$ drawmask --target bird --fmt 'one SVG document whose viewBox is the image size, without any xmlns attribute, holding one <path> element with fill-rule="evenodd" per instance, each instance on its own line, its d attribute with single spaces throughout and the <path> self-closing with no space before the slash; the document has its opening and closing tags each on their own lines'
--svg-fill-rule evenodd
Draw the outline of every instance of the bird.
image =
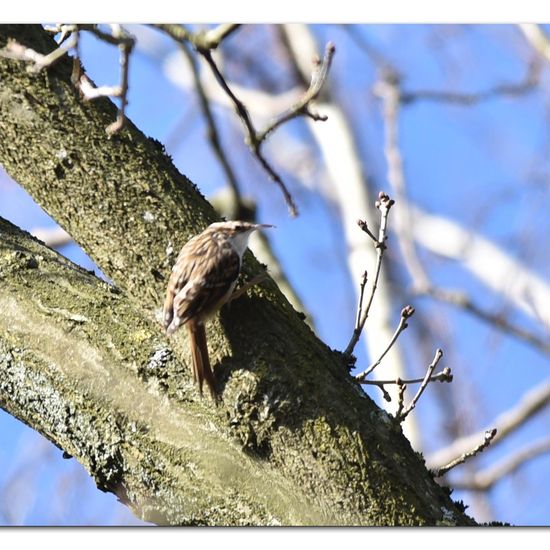
<svg viewBox="0 0 550 550">
<path fill-rule="evenodd" d="M 204 381 L 208 385 L 212 398 L 217 401 L 215 378 L 210 365 L 205 328 L 205 323 L 227 302 L 239 296 L 249 288 L 267 277 L 265 272 L 257 276 L 234 292 L 241 269 L 243 256 L 251 233 L 262 228 L 275 227 L 268 224 L 259 224 L 242 221 L 225 221 L 212 223 L 203 231 L 189 240 L 182 248 L 172 269 L 167 287 L 163 310 L 163 320 L 166 333 L 169 337 L 183 325 L 187 326 L 191 349 L 193 378 L 198 384 L 201 397 Z"/>
</svg>

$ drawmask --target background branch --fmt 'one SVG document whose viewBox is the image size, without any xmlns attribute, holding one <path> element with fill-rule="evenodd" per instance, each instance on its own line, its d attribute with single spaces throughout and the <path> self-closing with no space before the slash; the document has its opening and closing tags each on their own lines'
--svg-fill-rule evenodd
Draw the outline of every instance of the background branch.
<svg viewBox="0 0 550 550">
<path fill-rule="evenodd" d="M 549 405 L 550 401 L 550 382 L 545 382 L 527 392 L 517 405 L 502 413 L 495 419 L 491 423 L 498 431 L 492 442 L 493 447 L 524 424 L 530 418 Z M 449 446 L 427 456 L 426 461 L 430 469 L 438 470 L 444 466 L 477 446 L 479 441 L 483 439 L 485 433 L 491 431 L 494 427 L 488 427 L 468 436 L 457 439 Z"/>
</svg>

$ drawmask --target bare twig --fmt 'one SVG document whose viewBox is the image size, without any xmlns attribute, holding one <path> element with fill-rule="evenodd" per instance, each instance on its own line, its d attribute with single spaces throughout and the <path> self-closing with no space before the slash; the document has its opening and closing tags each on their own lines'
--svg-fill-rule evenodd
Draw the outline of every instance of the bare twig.
<svg viewBox="0 0 550 550">
<path fill-rule="evenodd" d="M 393 380 L 389 379 L 385 380 L 365 380 L 361 382 L 363 384 L 377 386 L 383 393 L 383 397 L 387 402 L 391 402 L 391 397 L 385 388 L 385 385 L 397 385 L 399 389 L 398 392 L 398 409 L 394 418 L 400 419 L 404 405 L 404 393 L 408 385 L 418 383 L 423 383 L 425 378 L 408 379 L 404 380 L 400 378 Z M 437 381 L 450 383 L 454 379 L 450 368 L 447 367 L 438 373 L 430 376 L 428 382 L 432 382 Z"/>
<path fill-rule="evenodd" d="M 358 382 L 365 383 L 366 378 L 381 362 L 390 349 L 392 348 L 400 334 L 408 327 L 407 321 L 414 313 L 414 308 L 409 305 L 402 309 L 399 324 L 388 345 L 379 358 L 366 369 L 366 370 L 355 377 Z M 361 299 L 362 297 L 364 285 L 362 285 L 361 292 Z M 360 298 L 360 308 L 362 301 Z M 373 383 L 378 383 L 381 381 L 376 381 Z M 358 312 L 358 320 L 359 318 L 359 310 Z M 409 383 L 405 381 L 402 383 Z"/>
<path fill-rule="evenodd" d="M 335 51 L 335 46 L 330 41 L 326 46 L 323 60 L 318 59 L 314 60 L 314 68 L 309 87 L 300 100 L 283 113 L 276 117 L 270 123 L 265 129 L 255 135 L 255 140 L 259 143 L 263 142 L 276 128 L 294 118 L 301 116 L 307 116 L 317 121 L 323 121 L 327 120 L 327 116 L 322 116 L 311 112 L 310 107 L 311 102 L 317 98 L 327 78 Z"/>
<path fill-rule="evenodd" d="M 416 404 L 432 378 L 432 374 L 443 355 L 442 349 L 437 349 L 431 364 L 429 365 L 424 378 L 419 389 L 409 405 L 400 415 L 396 417 L 400 422 L 404 421 L 408 415 L 413 411 L 416 406 Z"/>
<path fill-rule="evenodd" d="M 494 439 L 493 444 L 494 446 L 508 435 L 520 427 L 531 417 L 550 404 L 550 381 L 547 381 L 526 393 L 517 405 L 501 414 L 491 423 L 498 428 L 498 433 Z M 456 440 L 450 445 L 438 451 L 427 457 L 426 461 L 430 469 L 435 470 L 439 469 L 464 453 L 475 447 L 489 428 Z"/>
<path fill-rule="evenodd" d="M 401 104 L 409 104 L 423 100 L 451 103 L 464 106 L 470 106 L 500 97 L 512 97 L 522 95 L 531 91 L 538 85 L 540 80 L 541 66 L 537 59 L 528 65 L 527 73 L 521 82 L 513 83 L 505 83 L 494 86 L 484 91 L 467 93 L 468 92 L 461 92 L 430 90 L 405 91 L 401 93 Z"/>
<path fill-rule="evenodd" d="M 403 385 L 407 385 L 424 382 L 425 377 L 420 378 L 408 379 L 404 380 L 399 378 L 395 380 L 388 379 L 386 380 L 367 380 L 362 382 L 363 384 L 368 385 L 381 385 L 379 386 L 394 384 L 401 386 Z M 431 382 L 437 381 L 442 382 L 452 382 L 453 376 L 450 368 L 446 366 L 443 370 L 438 373 L 431 375 L 428 381 Z"/>
<path fill-rule="evenodd" d="M 366 220 L 363 220 L 359 219 L 358 221 L 357 219 L 357 224 L 363 232 L 364 231 L 375 243 L 379 241 L 378 240 L 376 236 L 371 232 L 369 228 Z"/>
<path fill-rule="evenodd" d="M 399 388 L 398 393 L 398 408 L 395 415 L 395 418 L 399 418 L 401 417 L 404 406 L 404 395 L 407 388 L 406 384 L 402 383 L 398 384 Z"/>
<path fill-rule="evenodd" d="M 273 181 L 277 183 L 284 197 L 290 212 L 293 217 L 297 216 L 298 212 L 297 208 L 291 195 L 281 178 L 261 153 L 261 143 L 256 140 L 256 132 L 250 117 L 248 111 L 242 102 L 235 96 L 215 62 L 209 50 L 201 49 L 199 51 L 202 55 L 209 65 L 216 79 L 222 88 L 233 102 L 235 109 L 247 132 L 247 143 L 256 157 Z"/>
<path fill-rule="evenodd" d="M 376 290 L 381 269 L 382 259 L 386 246 L 385 242 L 387 237 L 387 221 L 390 209 L 395 202 L 386 194 L 380 191 L 379 197 L 375 204 L 380 211 L 381 215 L 381 220 L 378 238 L 375 245 L 377 250 L 377 257 L 375 269 L 375 276 L 371 288 L 367 305 L 359 317 L 359 322 L 355 327 L 349 343 L 344 352 L 344 356 L 348 359 L 352 357 L 353 351 L 359 339 L 370 310 Z"/>
<path fill-rule="evenodd" d="M 519 468 L 527 462 L 539 456 L 550 452 L 550 438 L 544 438 L 536 442 L 528 445 L 500 461 L 486 468 L 471 475 L 457 480 L 453 480 L 452 484 L 453 488 L 466 490 L 485 491 L 489 489 L 500 480 L 509 475 Z"/>
<path fill-rule="evenodd" d="M 116 97 L 120 99 L 120 105 L 118 111 L 116 120 L 106 128 L 107 135 L 112 135 L 120 131 L 124 126 L 126 122 L 126 116 L 125 114 L 127 105 L 129 60 L 130 56 L 135 44 L 135 40 L 121 25 L 115 24 L 110 24 L 111 34 L 107 33 L 100 29 L 98 25 L 92 24 L 81 24 L 75 26 L 77 32 L 83 30 L 90 32 L 105 42 L 117 46 L 120 52 L 120 61 L 121 71 L 120 84 L 116 86 L 104 86 L 96 87 L 85 74 L 80 75 L 77 81 L 77 86 L 83 95 L 85 99 L 90 100 L 102 97 Z M 73 78 L 76 72 L 73 68 Z"/>
<path fill-rule="evenodd" d="M 355 327 L 359 327 L 361 318 L 362 309 L 364 294 L 365 287 L 368 280 L 368 272 L 365 270 L 363 274 L 361 283 L 360 284 L 360 291 L 356 317 Z"/>
<path fill-rule="evenodd" d="M 488 447 L 495 437 L 497 433 L 497 428 L 493 428 L 485 432 L 483 441 L 473 449 L 464 453 L 447 464 L 434 472 L 435 477 L 440 477 L 444 475 L 452 469 L 478 454 Z"/>
<path fill-rule="evenodd" d="M 232 195 L 233 204 L 237 206 L 236 210 L 241 210 L 242 204 L 242 199 L 238 182 L 234 171 L 222 146 L 214 116 L 211 109 L 209 100 L 203 87 L 196 59 L 190 51 L 188 45 L 183 41 L 180 46 L 191 68 L 195 84 L 195 88 L 198 95 L 202 112 L 207 124 L 208 130 L 208 136 L 213 150 L 225 173 Z M 236 219 L 243 219 L 236 211 Z"/>
</svg>

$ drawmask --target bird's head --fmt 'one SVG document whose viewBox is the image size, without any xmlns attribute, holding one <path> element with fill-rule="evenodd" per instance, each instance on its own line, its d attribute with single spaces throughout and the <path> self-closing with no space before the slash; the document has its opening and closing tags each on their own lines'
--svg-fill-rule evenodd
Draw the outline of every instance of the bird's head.
<svg viewBox="0 0 550 550">
<path fill-rule="evenodd" d="M 236 220 L 236 221 L 217 222 L 210 225 L 208 229 L 214 233 L 222 235 L 226 238 L 230 239 L 232 245 L 241 257 L 248 245 L 248 239 L 253 231 L 263 228 L 271 228 L 275 226 L 267 224 L 259 224 Z"/>
</svg>

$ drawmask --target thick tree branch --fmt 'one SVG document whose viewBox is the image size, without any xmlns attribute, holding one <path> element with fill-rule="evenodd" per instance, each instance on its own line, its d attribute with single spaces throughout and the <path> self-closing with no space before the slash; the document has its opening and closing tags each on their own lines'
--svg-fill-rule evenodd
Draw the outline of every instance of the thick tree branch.
<svg viewBox="0 0 550 550">
<path fill-rule="evenodd" d="M 240 524 L 323 523 L 334 521 L 288 484 L 276 470 L 247 457 L 225 433 L 220 433 L 215 412 L 207 402 L 197 399 L 188 368 L 177 361 L 167 341 L 154 324 L 144 319 L 139 309 L 116 289 L 73 264 L 0 218 L 0 308 L 0 406 L 37 430 L 83 464 L 102 490 L 113 492 L 137 514 L 147 521 L 176 524 L 205 523 L 204 511 L 209 509 L 209 522 L 222 525 Z"/>
</svg>

